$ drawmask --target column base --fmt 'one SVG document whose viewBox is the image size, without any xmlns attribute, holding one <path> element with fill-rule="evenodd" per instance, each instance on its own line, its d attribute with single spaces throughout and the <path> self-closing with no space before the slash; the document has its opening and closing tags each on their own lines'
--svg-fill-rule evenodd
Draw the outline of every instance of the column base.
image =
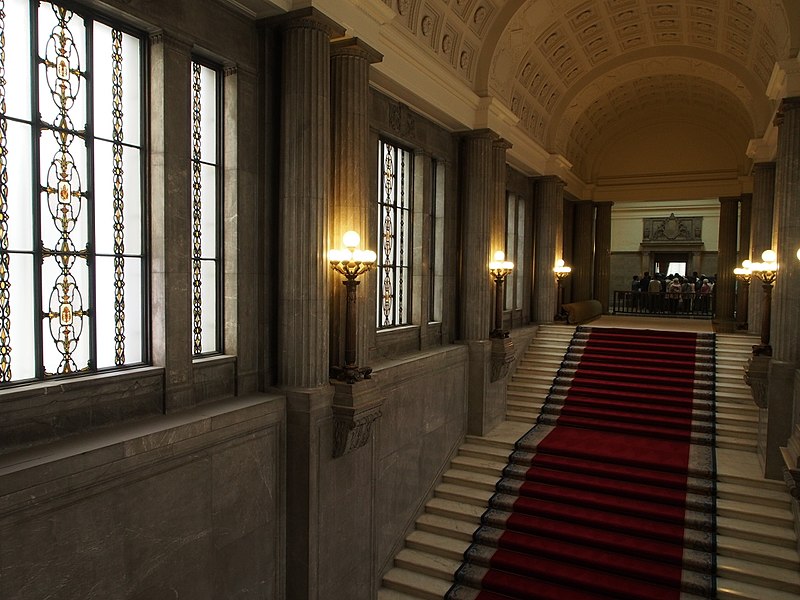
<svg viewBox="0 0 800 600">
<path fill-rule="evenodd" d="M 370 379 L 371 377 L 372 367 L 358 367 L 354 365 L 349 366 L 333 366 L 330 370 L 330 378 L 352 384 L 365 379 Z"/>
</svg>

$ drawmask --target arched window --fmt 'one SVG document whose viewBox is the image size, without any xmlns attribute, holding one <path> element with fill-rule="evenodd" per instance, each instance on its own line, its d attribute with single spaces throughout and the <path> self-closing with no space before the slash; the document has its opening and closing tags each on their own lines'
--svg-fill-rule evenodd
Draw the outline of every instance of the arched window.
<svg viewBox="0 0 800 600">
<path fill-rule="evenodd" d="M 2 35 L 0 53 L 0 383 L 16 382 L 143 363 L 147 354 L 145 289 L 146 275 L 143 205 L 144 174 L 142 73 L 144 41 L 140 34 L 51 3 L 26 0 L 0 1 Z"/>
</svg>

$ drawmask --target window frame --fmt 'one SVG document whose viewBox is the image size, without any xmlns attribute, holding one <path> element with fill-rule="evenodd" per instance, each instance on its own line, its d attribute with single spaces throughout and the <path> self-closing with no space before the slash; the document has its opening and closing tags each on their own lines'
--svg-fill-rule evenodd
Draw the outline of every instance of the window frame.
<svg viewBox="0 0 800 600">
<path fill-rule="evenodd" d="M 80 291 L 88 308 L 83 334 L 88 336 L 86 365 L 70 372 L 46 373 L 45 350 L 48 326 L 43 295 L 45 287 L 44 260 L 52 250 L 45 250 L 42 212 L 47 198 L 43 195 L 47 180 L 42 171 L 42 137 L 53 130 L 53 126 L 41 114 L 40 107 L 44 91 L 40 83 L 41 72 L 40 51 L 41 36 L 39 13 L 41 1 L 28 0 L 28 44 L 30 56 L 30 112 L 28 119 L 2 114 L 5 122 L 15 122 L 30 128 L 30 209 L 32 213 L 30 226 L 31 246 L 26 250 L 1 250 L 10 258 L 13 254 L 30 256 L 33 262 L 31 288 L 33 307 L 33 328 L 23 333 L 33 334 L 34 376 L 0 382 L 0 391 L 43 385 L 86 377 L 143 368 L 150 364 L 152 352 L 151 315 L 151 271 L 150 218 L 148 201 L 149 163 L 149 37 L 146 32 L 96 10 L 68 0 L 44 0 L 47 5 L 61 8 L 71 13 L 85 36 L 85 44 L 81 51 L 81 85 L 85 87 L 83 101 L 87 123 L 73 123 L 74 132 L 84 134 L 71 142 L 85 147 L 85 180 L 82 184 L 85 194 L 80 210 L 86 212 L 86 292 Z M 95 66 L 95 23 L 138 40 L 138 105 L 139 115 L 138 140 L 137 144 L 99 136 L 95 132 L 95 99 L 99 96 Z M 98 253 L 96 219 L 97 213 L 96 160 L 97 142 L 136 149 L 139 154 L 139 229 L 130 236 L 126 230 L 124 239 L 138 239 L 140 253 L 106 251 Z M 140 262 L 139 290 L 140 350 L 138 359 L 100 367 L 98 352 L 97 258 L 114 258 L 118 256 L 134 258 Z M 73 254 L 78 255 L 84 250 L 76 248 Z M 13 331 L 9 317 L 9 331 Z"/>
<path fill-rule="evenodd" d="M 214 289 L 216 296 L 215 317 L 214 350 L 195 352 L 194 316 L 194 302 L 192 306 L 192 320 L 190 324 L 193 344 L 190 350 L 193 361 L 223 354 L 224 350 L 224 213 L 224 100 L 224 69 L 222 65 L 192 52 L 190 59 L 190 70 L 195 64 L 214 71 L 216 78 L 215 100 L 216 104 L 215 129 L 216 141 L 215 148 L 216 152 L 214 193 L 215 197 L 214 210 L 216 211 L 215 224 L 214 262 L 216 263 Z M 193 151 L 190 147 L 190 184 L 194 184 L 193 169 L 195 160 Z M 190 236 L 190 273 L 194 273 L 194 263 L 196 259 L 191 251 L 193 237 Z M 194 277 L 192 274 L 192 287 L 190 295 L 194 299 Z M 190 198 L 193 214 L 194 206 L 194 195 L 190 192 Z M 194 94 L 190 89 L 190 102 L 193 102 Z M 212 164 L 200 159 L 200 164 L 210 165 Z M 195 129 L 192 123 L 191 130 L 192 137 Z M 190 72 L 190 83 L 194 77 Z M 190 117 L 194 110 L 190 106 Z M 201 261 L 213 260 L 200 258 Z"/>
</svg>

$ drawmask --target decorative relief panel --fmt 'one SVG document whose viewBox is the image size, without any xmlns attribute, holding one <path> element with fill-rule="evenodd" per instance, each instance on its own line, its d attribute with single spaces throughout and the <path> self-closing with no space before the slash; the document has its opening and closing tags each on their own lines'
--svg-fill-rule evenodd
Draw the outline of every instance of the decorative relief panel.
<svg viewBox="0 0 800 600">
<path fill-rule="evenodd" d="M 672 213 L 667 217 L 643 218 L 643 234 L 642 243 L 655 242 L 663 243 L 678 242 L 682 243 L 691 242 L 702 242 L 702 217 L 677 217 Z"/>
</svg>

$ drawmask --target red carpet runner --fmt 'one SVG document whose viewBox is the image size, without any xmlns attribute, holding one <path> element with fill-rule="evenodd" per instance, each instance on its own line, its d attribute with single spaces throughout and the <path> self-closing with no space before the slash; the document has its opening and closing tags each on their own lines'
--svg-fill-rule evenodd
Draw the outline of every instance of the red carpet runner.
<svg viewBox="0 0 800 600">
<path fill-rule="evenodd" d="M 535 427 L 519 440 L 468 551 L 446 600 L 624 600 L 683 600 L 715 597 L 714 564 L 714 503 L 713 426 L 714 334 L 580 327 L 576 332 Z"/>
</svg>

